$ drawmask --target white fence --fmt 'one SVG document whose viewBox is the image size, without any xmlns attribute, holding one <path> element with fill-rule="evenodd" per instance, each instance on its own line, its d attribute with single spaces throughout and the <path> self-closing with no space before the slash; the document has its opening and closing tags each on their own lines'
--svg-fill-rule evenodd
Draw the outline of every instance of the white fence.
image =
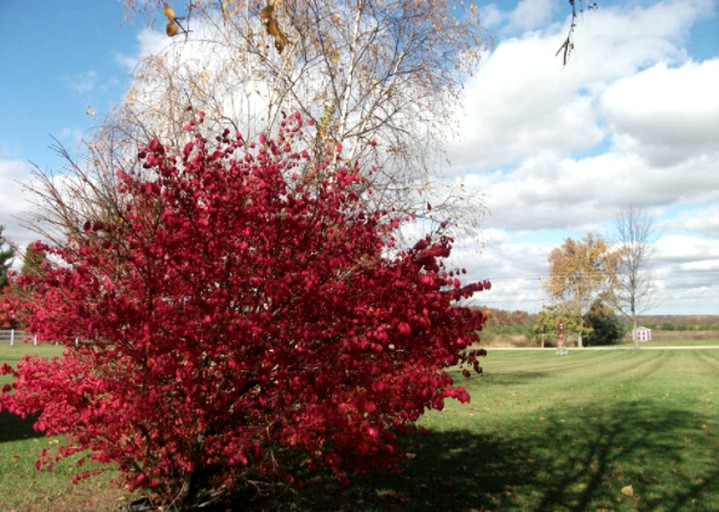
<svg viewBox="0 0 719 512">
<path fill-rule="evenodd" d="M 24 340 L 30 336 L 27 333 L 21 330 L 0 330 L 0 344 L 8 343 L 12 346 L 16 343 L 23 343 Z M 34 345 L 37 345 L 37 339 L 35 336 L 32 341 Z"/>
</svg>

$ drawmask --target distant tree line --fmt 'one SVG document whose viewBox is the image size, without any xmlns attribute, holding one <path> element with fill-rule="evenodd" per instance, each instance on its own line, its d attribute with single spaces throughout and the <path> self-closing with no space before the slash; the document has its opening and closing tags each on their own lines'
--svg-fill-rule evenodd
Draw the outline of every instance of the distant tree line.
<svg viewBox="0 0 719 512">
<path fill-rule="evenodd" d="M 521 310 L 503 310 L 484 306 L 480 308 L 488 316 L 483 328 L 482 337 L 483 342 L 490 343 L 503 338 L 514 341 L 523 336 L 523 341 L 537 346 L 541 345 L 543 334 L 545 346 L 556 346 L 558 331 L 557 323 L 561 318 L 565 323 L 566 335 L 573 337 L 571 320 L 559 306 L 545 308 L 536 314 Z M 623 318 L 613 313 L 612 309 L 600 301 L 596 301 L 584 317 L 584 322 L 590 329 L 590 333 L 584 337 L 584 343 L 589 346 L 606 345 L 620 342 L 632 332 L 633 324 L 632 318 Z M 640 326 L 659 331 L 704 331 L 719 330 L 719 315 L 644 315 L 637 318 Z"/>
<path fill-rule="evenodd" d="M 640 317 L 643 326 L 649 328 L 658 330 L 675 331 L 706 330 L 719 330 L 719 315 L 658 315 L 654 316 L 646 316 Z"/>
</svg>

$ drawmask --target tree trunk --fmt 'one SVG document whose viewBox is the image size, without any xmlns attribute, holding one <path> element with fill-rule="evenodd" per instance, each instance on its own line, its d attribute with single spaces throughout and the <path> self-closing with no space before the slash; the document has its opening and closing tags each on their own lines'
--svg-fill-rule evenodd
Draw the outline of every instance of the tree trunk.
<svg viewBox="0 0 719 512">
<path fill-rule="evenodd" d="M 635 350 L 639 350 L 640 346 L 637 334 L 637 328 L 638 328 L 636 315 L 633 315 L 633 327 L 632 332 L 633 346 Z"/>
</svg>

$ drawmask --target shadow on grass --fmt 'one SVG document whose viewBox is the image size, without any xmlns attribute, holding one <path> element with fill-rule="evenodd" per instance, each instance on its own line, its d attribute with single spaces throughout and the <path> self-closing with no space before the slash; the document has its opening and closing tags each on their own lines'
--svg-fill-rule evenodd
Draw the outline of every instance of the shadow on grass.
<svg viewBox="0 0 719 512">
<path fill-rule="evenodd" d="M 43 434 L 35 431 L 32 426 L 37 417 L 29 417 L 25 419 L 19 416 L 3 410 L 0 414 L 0 443 L 27 439 L 35 437 L 42 437 Z"/>
<path fill-rule="evenodd" d="M 643 403 L 624 402 L 612 407 L 579 413 L 569 409 L 555 412 L 524 432 L 514 431 L 484 436 L 465 430 L 432 431 L 422 439 L 423 448 L 411 462 L 403 475 L 373 475 L 359 478 L 353 487 L 344 490 L 335 485 L 311 486 L 301 493 L 302 506 L 295 503 L 277 510 L 427 511 L 460 512 L 491 510 L 583 511 L 588 510 L 719 510 L 719 461 L 716 455 L 717 435 L 700 427 L 707 420 L 687 411 L 663 408 L 661 402 Z M 626 487 L 632 485 L 631 497 Z"/>
</svg>

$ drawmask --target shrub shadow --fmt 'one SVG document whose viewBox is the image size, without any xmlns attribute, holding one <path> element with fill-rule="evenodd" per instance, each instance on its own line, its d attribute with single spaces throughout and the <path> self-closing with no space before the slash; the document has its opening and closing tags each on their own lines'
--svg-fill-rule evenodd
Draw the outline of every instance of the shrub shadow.
<svg viewBox="0 0 719 512">
<path fill-rule="evenodd" d="M 43 434 L 34 430 L 33 425 L 37 418 L 36 416 L 28 416 L 25 420 L 20 416 L 14 414 L 3 410 L 0 414 L 0 443 L 27 439 L 37 437 L 43 437 Z"/>
<path fill-rule="evenodd" d="M 653 510 L 689 511 L 714 510 L 719 498 L 719 462 L 715 454 L 716 434 L 698 431 L 698 426 L 708 420 L 688 411 L 663 407 L 661 402 L 623 402 L 610 407 L 578 413 L 570 409 L 553 412 L 532 431 L 480 435 L 467 430 L 431 431 L 421 439 L 423 446 L 401 475 L 369 475 L 357 479 L 354 486 L 346 489 L 327 483 L 311 485 L 300 493 L 300 506 L 296 501 L 289 510 L 433 511 L 452 512 L 523 510 L 552 511 L 617 510 Z M 685 450 L 686 436 L 693 436 L 694 442 L 707 442 L 707 457 L 702 460 L 685 460 L 692 453 Z M 632 496 L 620 493 L 624 484 L 632 486 Z"/>
</svg>

